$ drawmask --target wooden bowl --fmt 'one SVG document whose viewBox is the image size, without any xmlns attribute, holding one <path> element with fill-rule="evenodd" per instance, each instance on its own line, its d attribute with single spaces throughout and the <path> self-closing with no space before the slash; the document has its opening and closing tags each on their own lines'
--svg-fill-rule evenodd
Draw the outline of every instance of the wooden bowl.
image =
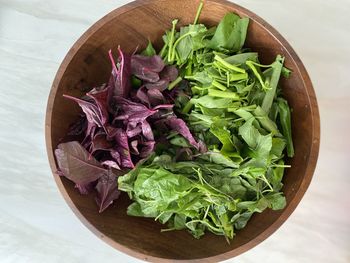
<svg viewBox="0 0 350 263">
<path fill-rule="evenodd" d="M 160 232 L 161 225 L 151 219 L 131 217 L 126 215 L 126 208 L 130 202 L 125 194 L 103 213 L 99 214 L 93 195 L 81 196 L 70 181 L 62 177 L 54 176 L 61 193 L 74 212 L 87 227 L 103 240 L 115 248 L 130 255 L 149 261 L 180 260 L 204 262 L 214 262 L 227 259 L 238 255 L 257 245 L 269 236 L 284 222 L 297 206 L 311 181 L 318 155 L 320 134 L 318 108 L 312 84 L 302 62 L 288 43 L 278 32 L 255 14 L 239 6 L 226 1 L 214 0 L 206 0 L 200 21 L 207 25 L 216 25 L 227 11 L 233 11 L 241 16 L 251 18 L 246 45 L 259 52 L 262 62 L 271 63 L 278 53 L 286 57 L 286 66 L 293 71 L 291 78 L 282 80 L 283 92 L 292 107 L 293 138 L 295 145 L 295 157 L 289 162 L 292 166 L 285 175 L 283 188 L 287 201 L 287 207 L 282 211 L 268 211 L 254 215 L 245 228 L 239 231 L 230 245 L 221 237 L 208 233 L 198 241 L 185 231 Z M 137 46 L 144 48 L 149 38 L 159 48 L 162 42 L 161 37 L 166 29 L 170 29 L 172 19 L 178 18 L 183 26 L 193 21 L 199 1 L 189 0 L 138 0 L 113 11 L 92 26 L 74 45 L 70 50 L 61 65 L 54 80 L 48 102 L 46 120 L 46 142 L 49 161 L 53 172 L 57 170 L 54 154 L 54 150 L 62 137 L 66 134 L 69 124 L 76 119 L 80 108 L 62 97 L 63 93 L 80 97 L 87 88 L 102 84 L 109 78 L 111 68 L 107 53 L 110 48 L 115 49 L 119 44 L 125 52 L 133 52 Z"/>
</svg>

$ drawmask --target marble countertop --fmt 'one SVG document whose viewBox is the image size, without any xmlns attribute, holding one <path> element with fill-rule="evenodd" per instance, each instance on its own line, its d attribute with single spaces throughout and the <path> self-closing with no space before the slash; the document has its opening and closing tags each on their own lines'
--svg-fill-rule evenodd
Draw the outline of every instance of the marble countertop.
<svg viewBox="0 0 350 263">
<path fill-rule="evenodd" d="M 85 228 L 68 207 L 55 185 L 47 160 L 44 139 L 44 122 L 46 103 L 52 81 L 60 63 L 69 49 L 79 36 L 97 20 L 115 8 L 130 1 L 94 0 L 59 0 L 0 0 L 0 194 L 0 261 L 5 263 L 38 262 L 86 262 L 141 262 L 111 248 Z M 326 1 L 312 0 L 236 0 L 237 3 L 255 12 L 275 27 L 290 43 L 302 59 L 311 76 L 318 98 L 321 116 L 321 146 L 319 159 L 313 180 L 303 200 L 287 222 L 274 234 L 260 245 L 240 256 L 226 262 L 258 262 L 265 261 L 271 263 L 330 262 L 337 263 L 350 262 L 350 174 L 348 166 L 350 162 L 350 141 L 347 136 L 350 132 L 350 116 L 349 112 L 350 98 L 350 22 L 349 18 L 350 0 L 330 0 Z"/>
</svg>

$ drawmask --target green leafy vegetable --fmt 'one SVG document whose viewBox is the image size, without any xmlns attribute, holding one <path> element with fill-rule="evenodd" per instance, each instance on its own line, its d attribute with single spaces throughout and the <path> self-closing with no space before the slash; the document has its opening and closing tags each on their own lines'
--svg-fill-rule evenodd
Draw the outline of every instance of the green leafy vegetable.
<svg viewBox="0 0 350 263">
<path fill-rule="evenodd" d="M 210 42 L 209 47 L 215 50 L 221 51 L 222 50 L 229 50 L 232 52 L 236 52 L 240 50 L 244 44 L 246 36 L 249 20 L 248 18 L 241 18 L 237 15 L 232 13 L 227 13 L 224 17 L 219 24 L 215 33 L 213 37 Z"/>
<path fill-rule="evenodd" d="M 156 52 L 151 42 L 152 41 L 149 41 L 147 46 L 145 50 L 142 52 L 141 53 L 142 55 L 147 56 L 152 56 L 156 55 Z"/>
<path fill-rule="evenodd" d="M 186 138 L 177 132 L 167 133 L 168 144 L 158 144 L 153 155 L 139 163 L 133 170 L 118 178 L 119 189 L 128 193 L 133 202 L 128 208 L 128 215 L 154 218 L 167 226 L 163 231 L 187 229 L 195 238 L 200 238 L 207 231 L 224 236 L 228 241 L 234 237 L 236 230 L 244 228 L 254 213 L 262 213 L 265 209 L 280 210 L 286 206 L 286 200 L 282 191 L 284 170 L 289 167 L 284 161 L 285 151 L 290 158 L 294 155 L 291 128 L 291 112 L 287 102 L 282 98 L 279 86 L 280 75 L 288 77 L 292 72 L 284 67 L 284 58 L 279 55 L 270 65 L 261 65 L 258 53 L 243 48 L 250 20 L 228 12 L 217 27 L 209 28 L 200 23 L 200 16 L 203 6 L 201 2 L 193 23 L 176 30 L 177 20 L 172 21 L 172 28 L 163 35 L 164 45 L 159 54 L 167 64 L 176 65 L 180 75 L 168 85 L 167 94 L 176 94 L 174 111 L 187 125 L 197 143 L 194 149 Z M 152 57 L 155 51 L 150 43 L 143 53 Z"/>
<path fill-rule="evenodd" d="M 290 109 L 286 100 L 282 99 L 278 99 L 279 112 L 280 122 L 282 127 L 283 133 L 287 141 L 287 151 L 288 157 L 293 157 L 294 155 L 294 149 L 292 140 L 291 125 L 291 114 Z"/>
</svg>

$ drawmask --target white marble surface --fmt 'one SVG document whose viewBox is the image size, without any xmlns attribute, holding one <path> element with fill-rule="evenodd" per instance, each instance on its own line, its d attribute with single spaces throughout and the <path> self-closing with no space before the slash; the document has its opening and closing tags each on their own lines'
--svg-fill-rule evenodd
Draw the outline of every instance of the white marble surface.
<svg viewBox="0 0 350 263">
<path fill-rule="evenodd" d="M 70 210 L 58 191 L 49 169 L 44 142 L 44 121 L 46 102 L 50 87 L 60 63 L 70 47 L 84 31 L 105 14 L 130 1 L 94 0 L 59 0 L 0 0 L 0 187 L 0 262 L 10 263 L 33 262 L 86 262 L 141 262 L 111 248 L 85 228 Z M 290 42 L 302 59 L 312 78 L 318 98 L 321 113 L 322 133 L 320 157 L 313 181 L 303 200 L 288 221 L 273 235 L 257 247 L 229 262 L 258 262 L 265 261 L 271 263 L 329 262 L 340 263 L 350 262 L 350 174 L 348 166 L 350 162 L 350 141 L 347 136 L 350 132 L 350 116 L 349 112 L 350 98 L 350 22 L 349 18 L 350 0 L 263 0 L 240 0 L 236 2 L 253 11 L 267 20 Z"/>
</svg>

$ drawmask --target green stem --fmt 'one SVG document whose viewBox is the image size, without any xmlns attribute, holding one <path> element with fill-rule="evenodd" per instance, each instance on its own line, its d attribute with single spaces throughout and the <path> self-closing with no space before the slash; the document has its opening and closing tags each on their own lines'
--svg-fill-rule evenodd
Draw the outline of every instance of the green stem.
<svg viewBox="0 0 350 263">
<path fill-rule="evenodd" d="M 228 70 L 226 73 L 226 86 L 229 87 L 230 85 L 230 74 Z"/>
<path fill-rule="evenodd" d="M 283 168 L 291 168 L 291 165 L 285 165 L 273 164 L 275 165 L 270 165 L 270 167 Z"/>
<path fill-rule="evenodd" d="M 174 60 L 171 60 L 172 56 L 172 53 L 174 41 L 176 26 L 177 22 L 178 24 L 178 19 L 176 19 L 172 21 L 172 29 L 170 39 L 168 45 L 169 45 L 168 56 L 168 62 L 172 62 Z"/>
<path fill-rule="evenodd" d="M 191 101 L 191 100 L 187 102 L 182 111 L 183 114 L 187 114 L 191 109 L 193 105 Z"/>
<path fill-rule="evenodd" d="M 246 73 L 246 71 L 245 70 L 227 62 L 219 56 L 217 55 L 215 55 L 214 60 L 218 61 L 221 64 L 225 67 L 231 70 L 241 73 Z"/>
<path fill-rule="evenodd" d="M 208 205 L 208 206 L 202 220 L 205 220 L 208 214 L 210 207 L 210 205 Z"/>
<path fill-rule="evenodd" d="M 168 89 L 169 90 L 171 90 L 178 84 L 182 81 L 182 77 L 180 75 L 179 77 L 169 84 Z"/>
<path fill-rule="evenodd" d="M 244 80 L 248 78 L 248 74 L 246 73 L 242 73 L 244 74 L 230 74 L 230 79 L 228 80 L 233 81 Z"/>
<path fill-rule="evenodd" d="M 165 56 L 165 52 L 168 45 L 166 44 L 165 44 L 159 53 L 159 56 L 163 58 L 163 60 Z"/>
<path fill-rule="evenodd" d="M 254 65 L 255 64 L 251 61 L 246 61 L 246 65 L 251 69 L 256 77 L 259 81 L 264 91 L 269 90 L 269 87 L 266 86 L 261 76 Z"/>
<path fill-rule="evenodd" d="M 239 100 L 239 96 L 236 93 L 228 91 L 211 90 L 210 89 L 208 95 L 212 97 L 229 98 L 233 99 L 234 100 Z"/>
<path fill-rule="evenodd" d="M 193 24 L 195 24 L 193 25 L 197 24 L 202 11 L 204 5 L 203 0 L 201 0 L 199 6 L 197 10 L 196 16 Z"/>
<path fill-rule="evenodd" d="M 171 53 L 171 60 L 172 62 L 175 58 L 175 51 L 176 47 L 179 43 L 182 40 L 186 37 L 192 34 L 192 32 L 188 32 L 178 38 L 172 46 L 172 48 L 170 48 L 174 51 L 172 52 Z"/>
<path fill-rule="evenodd" d="M 273 191 L 273 187 L 271 185 L 268 181 L 266 177 L 264 176 L 266 175 L 262 175 L 262 177 L 260 179 L 264 181 L 270 189 L 270 191 Z"/>
<path fill-rule="evenodd" d="M 227 88 L 223 85 L 217 81 L 215 80 L 213 80 L 212 83 L 213 86 L 223 91 L 225 91 Z"/>
</svg>

